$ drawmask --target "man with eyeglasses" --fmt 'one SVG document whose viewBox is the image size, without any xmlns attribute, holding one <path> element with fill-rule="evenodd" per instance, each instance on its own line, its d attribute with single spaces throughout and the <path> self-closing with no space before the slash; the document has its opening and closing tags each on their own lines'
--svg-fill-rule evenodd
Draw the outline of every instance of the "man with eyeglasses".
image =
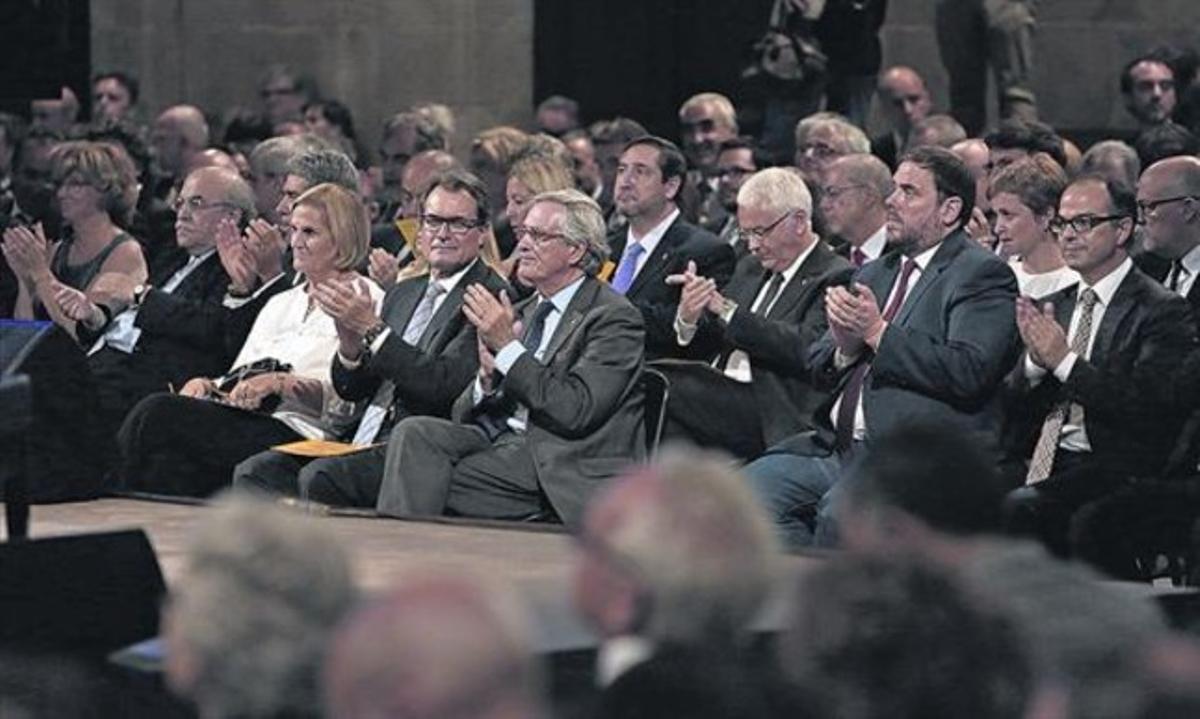
<svg viewBox="0 0 1200 719">
<path fill-rule="evenodd" d="M 453 402 L 477 371 L 476 332 L 461 310 L 469 286 L 497 295 L 508 285 L 478 258 L 490 216 L 486 189 L 473 175 L 457 169 L 436 177 L 423 197 L 418 241 L 429 262 L 429 273 L 402 281 L 389 289 L 377 315 L 369 294 L 354 285 L 329 287 L 333 301 L 321 305 L 333 317 L 339 336 L 339 349 L 332 361 L 331 375 L 335 391 L 346 401 L 370 403 L 350 440 L 363 450 L 345 456 L 312 460 L 271 450 L 246 459 L 234 471 L 235 486 L 294 496 L 332 505 L 370 507 L 376 503 L 383 473 L 387 438 L 393 426 L 407 416 L 424 415 L 449 418 Z"/>
<path fill-rule="evenodd" d="M 1169 290 L 1186 298 L 1200 322 L 1200 283 L 1195 282 L 1200 271 L 1200 159 L 1188 155 L 1164 159 L 1152 165 L 1142 174 L 1137 186 L 1138 220 L 1143 226 L 1142 236 L 1145 250 L 1170 263 L 1157 277 Z"/>
<path fill-rule="evenodd" d="M 852 154 L 837 159 L 830 164 L 825 174 L 825 184 L 820 193 L 820 207 L 825 219 L 827 237 L 840 255 L 847 258 L 856 269 L 878 258 L 887 250 L 886 210 L 885 201 L 892 191 L 892 178 L 887 166 L 876 155 Z"/>
<path fill-rule="evenodd" d="M 802 180 L 791 169 L 769 168 L 750 177 L 738 192 L 738 224 L 752 256 L 740 261 L 730 282 L 719 290 L 713 281 L 695 273 L 695 266 L 668 279 L 684 288 L 675 320 L 676 342 L 699 362 L 666 361 L 655 366 L 670 379 L 666 434 L 684 436 L 703 446 L 718 447 L 746 460 L 760 455 L 766 447 L 811 427 L 811 417 L 826 395 L 813 388 L 805 359 L 808 349 L 826 330 L 824 299 L 826 287 L 849 280 L 850 265 L 816 237 L 810 226 L 812 199 Z"/>
<path fill-rule="evenodd" d="M 635 307 L 594 276 L 607 255 L 603 216 L 596 202 L 574 189 L 535 196 L 522 226 L 517 228 L 517 276 L 536 293 L 514 307 L 505 294 L 498 299 L 478 285 L 468 287 L 463 310 L 468 321 L 477 328 L 479 372 L 452 408 L 454 421 L 430 417 L 407 417 L 392 430 L 376 510 L 383 514 L 395 516 L 454 514 L 495 519 L 559 519 L 570 528 L 577 528 L 587 501 L 611 477 L 646 456 L 642 392 L 637 382 L 644 354 L 643 320 Z"/>
<path fill-rule="evenodd" d="M 628 142 L 620 157 L 615 186 L 616 209 L 628 219 L 628 226 L 608 236 L 615 268 L 610 278 L 612 288 L 629 299 L 644 314 L 647 351 L 649 358 L 681 356 L 674 332 L 674 319 L 680 296 L 680 287 L 666 283 L 667 276 L 683 273 L 689 261 L 695 262 L 698 273 L 722 285 L 729 279 L 734 265 L 734 253 L 729 245 L 721 242 L 711 233 L 684 220 L 677 204 L 686 171 L 686 160 L 674 143 L 655 136 L 645 135 Z"/>
<path fill-rule="evenodd" d="M 747 138 L 735 137 L 722 142 L 718 151 L 716 163 L 716 176 L 717 180 L 716 199 L 727 214 L 725 219 L 718 231 L 718 238 L 733 247 L 736 259 L 739 260 L 749 252 L 747 245 L 740 237 L 738 231 L 737 214 L 737 194 L 746 179 L 758 171 L 761 164 L 753 142 Z"/>
<path fill-rule="evenodd" d="M 192 376 L 217 376 L 227 369 L 238 348 L 227 341 L 227 312 L 221 305 L 230 279 L 217 256 L 216 242 L 222 224 L 234 224 L 255 217 L 254 196 L 248 184 L 234 171 L 221 168 L 201 168 L 188 175 L 176 200 L 176 252 L 160 256 L 151 266 L 148 283 L 134 286 L 108 286 L 108 300 L 102 305 L 92 304 L 81 293 L 69 292 L 60 301 L 79 321 L 79 341 L 85 348 L 90 347 L 88 362 L 96 385 L 99 402 L 98 427 L 114 433 L 129 410 L 141 399 L 153 393 L 179 387 Z"/>
<path fill-rule="evenodd" d="M 967 167 L 950 150 L 921 146 L 903 156 L 893 179 L 894 190 L 886 201 L 888 241 L 897 249 L 864 266 L 849 287 L 834 285 L 826 290 L 824 303 L 829 329 L 808 351 L 805 365 L 813 374 L 813 386 L 830 394 L 812 418 L 813 431 L 800 433 L 770 447 L 744 471 L 789 546 L 809 545 L 837 543 L 831 510 L 844 469 L 863 451 L 864 443 L 912 423 L 954 424 L 973 437 L 985 451 L 996 452 L 999 437 L 1000 389 L 1017 356 L 1019 342 L 1013 317 L 1018 283 L 1003 260 L 970 240 L 962 229 L 973 207 L 975 182 Z"/>
<path fill-rule="evenodd" d="M 1077 179 L 1064 190 L 1051 229 L 1057 234 L 1066 264 L 1080 274 L 1080 283 L 1036 301 L 1023 297 L 1016 301 L 1017 325 L 1027 352 L 1014 382 L 1012 425 L 1016 442 L 1010 449 L 1010 473 L 1025 486 L 1011 492 L 1006 503 L 1006 522 L 1011 532 L 1037 536 L 1055 553 L 1066 554 L 1068 523 L 1073 512 L 1086 502 L 1108 495 L 1125 486 L 1131 476 L 1154 475 L 1163 468 L 1186 417 L 1173 398 L 1172 374 L 1195 343 L 1196 331 L 1187 302 L 1135 268 L 1127 253 L 1138 211 L 1132 190 L 1112 180 L 1092 176 Z"/>
</svg>

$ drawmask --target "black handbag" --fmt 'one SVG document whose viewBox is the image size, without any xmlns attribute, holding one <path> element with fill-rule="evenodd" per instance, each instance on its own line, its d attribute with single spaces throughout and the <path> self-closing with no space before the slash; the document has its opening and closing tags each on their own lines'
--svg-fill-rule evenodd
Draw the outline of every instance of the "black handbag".
<svg viewBox="0 0 1200 719">
<path fill-rule="evenodd" d="M 279 372 L 290 374 L 293 370 L 293 366 L 273 358 L 262 358 L 235 368 L 215 379 L 215 392 L 222 397 L 228 394 L 240 382 L 260 375 Z M 270 414 L 278 407 L 282 398 L 277 395 L 264 398 L 256 411 Z"/>
<path fill-rule="evenodd" d="M 751 60 L 742 73 L 742 80 L 748 83 L 763 83 L 775 86 L 797 86 L 811 84 L 826 75 L 828 60 L 815 35 L 815 22 L 796 13 L 790 13 L 784 6 L 785 0 L 775 0 L 766 32 L 753 46 Z"/>
</svg>

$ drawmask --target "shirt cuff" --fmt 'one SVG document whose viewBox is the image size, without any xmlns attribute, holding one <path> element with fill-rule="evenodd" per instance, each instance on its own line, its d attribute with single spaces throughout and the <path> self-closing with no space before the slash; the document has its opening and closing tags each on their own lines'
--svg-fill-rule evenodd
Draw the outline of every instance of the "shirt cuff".
<svg viewBox="0 0 1200 719">
<path fill-rule="evenodd" d="M 1035 384 L 1044 379 L 1047 374 L 1047 370 L 1036 364 L 1027 352 L 1023 359 L 1024 367 L 1024 375 L 1027 380 Z"/>
<path fill-rule="evenodd" d="M 684 321 L 678 313 L 675 315 L 674 327 L 678 346 L 688 346 L 694 338 L 696 334 L 698 325 Z"/>
<path fill-rule="evenodd" d="M 392 333 L 390 326 L 380 332 L 370 345 L 369 349 L 372 354 L 377 354 L 386 340 Z"/>
<path fill-rule="evenodd" d="M 503 374 L 507 375 L 512 366 L 527 350 L 520 342 L 513 340 L 500 350 L 495 356 L 495 361 L 496 369 Z"/>
<path fill-rule="evenodd" d="M 1054 375 L 1060 382 L 1065 383 L 1069 377 L 1079 356 L 1074 352 L 1069 352 L 1064 358 L 1054 369 Z"/>
<path fill-rule="evenodd" d="M 236 309 L 252 301 L 261 295 L 264 291 L 282 278 L 285 274 L 281 273 L 274 278 L 264 283 L 260 286 L 251 294 L 245 297 L 235 297 L 227 292 L 221 304 L 228 309 Z"/>
</svg>

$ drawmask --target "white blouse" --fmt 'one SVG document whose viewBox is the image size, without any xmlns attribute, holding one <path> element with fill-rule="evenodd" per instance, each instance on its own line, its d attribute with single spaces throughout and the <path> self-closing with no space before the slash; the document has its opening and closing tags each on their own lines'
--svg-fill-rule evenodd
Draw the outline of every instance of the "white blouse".
<svg viewBox="0 0 1200 719">
<path fill-rule="evenodd" d="M 271 298 L 262 309 L 234 363 L 233 368 L 266 358 L 272 358 L 291 365 L 294 376 L 319 380 L 322 384 L 323 406 L 319 416 L 314 416 L 311 408 L 288 399 L 282 402 L 272 416 L 308 439 L 332 439 L 341 434 L 356 422 L 363 406 L 340 399 L 332 388 L 331 363 L 338 346 L 338 338 L 333 319 L 320 309 L 315 302 L 310 306 L 307 288 L 305 284 L 283 292 Z M 368 279 L 367 285 L 377 312 L 384 293 L 374 282 Z"/>
</svg>

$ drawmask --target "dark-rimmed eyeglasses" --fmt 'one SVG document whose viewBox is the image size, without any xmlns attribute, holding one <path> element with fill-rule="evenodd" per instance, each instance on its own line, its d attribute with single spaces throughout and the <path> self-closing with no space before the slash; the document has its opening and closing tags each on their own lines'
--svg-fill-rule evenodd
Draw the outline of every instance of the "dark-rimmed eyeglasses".
<svg viewBox="0 0 1200 719">
<path fill-rule="evenodd" d="M 421 229 L 435 236 L 446 229 L 452 236 L 461 236 L 477 228 L 482 224 L 476 219 L 470 218 L 450 218 L 433 215 L 424 215 L 421 219 Z"/>
<path fill-rule="evenodd" d="M 197 213 L 206 210 L 216 208 L 237 209 L 237 206 L 231 203 L 222 201 L 209 202 L 199 195 L 194 195 L 189 197 L 177 196 L 171 205 L 172 209 L 178 214 L 185 208 L 192 213 Z"/>
<path fill-rule="evenodd" d="M 1129 215 L 1119 214 L 1105 216 L 1083 215 L 1071 218 L 1056 217 L 1049 222 L 1049 229 L 1056 235 L 1062 235 L 1068 227 L 1076 236 L 1089 232 L 1098 226 L 1107 222 L 1116 221 L 1126 219 Z"/>
<path fill-rule="evenodd" d="M 1137 204 L 1137 220 L 1139 224 L 1144 224 L 1150 216 L 1154 214 L 1159 207 L 1176 202 L 1195 199 L 1200 199 L 1195 195 L 1186 194 L 1161 199 L 1145 201 L 1139 201 Z"/>
</svg>

